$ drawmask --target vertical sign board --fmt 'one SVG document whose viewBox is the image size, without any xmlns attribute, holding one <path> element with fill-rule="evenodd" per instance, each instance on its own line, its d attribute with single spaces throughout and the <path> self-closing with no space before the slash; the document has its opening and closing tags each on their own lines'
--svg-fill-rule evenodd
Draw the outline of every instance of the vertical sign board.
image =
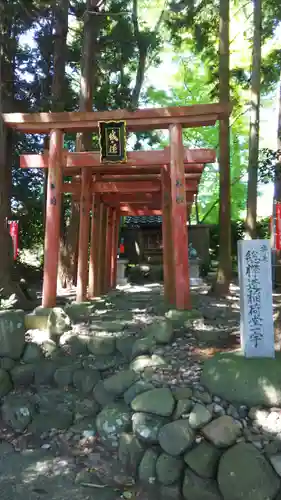
<svg viewBox="0 0 281 500">
<path fill-rule="evenodd" d="M 274 358 L 275 354 L 274 347 L 273 311 L 272 298 L 272 281 L 271 258 L 271 249 L 269 240 L 240 240 L 238 243 L 238 260 L 240 295 L 240 324 L 241 346 L 246 358 L 256 357 L 263 357 Z"/>
</svg>

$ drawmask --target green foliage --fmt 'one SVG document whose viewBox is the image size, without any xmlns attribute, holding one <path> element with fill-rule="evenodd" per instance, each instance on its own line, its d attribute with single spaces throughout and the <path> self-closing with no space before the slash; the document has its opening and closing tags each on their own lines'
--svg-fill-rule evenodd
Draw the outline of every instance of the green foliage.
<svg viewBox="0 0 281 500">
<path fill-rule="evenodd" d="M 231 239 L 232 253 L 233 256 L 237 256 L 237 245 L 238 241 L 244 239 L 245 231 L 245 220 L 232 220 L 231 227 L 231 233 L 232 241 Z M 215 224 L 210 226 L 210 250 L 213 257 L 216 258 L 218 257 L 219 245 L 219 224 Z M 270 223 L 269 218 L 265 218 L 257 222 L 257 238 L 264 239 L 268 239 L 270 236 Z"/>
<path fill-rule="evenodd" d="M 105 3 L 103 14 L 99 16 L 100 32 L 94 49 L 97 60 L 97 71 L 93 102 L 93 109 L 100 110 L 122 108 L 131 108 L 139 73 L 141 57 L 145 53 L 144 71 L 159 64 L 167 33 L 169 37 L 169 47 L 173 47 L 178 70 L 174 80 L 168 91 L 153 87 L 145 88 L 142 81 L 139 102 L 146 106 L 174 106 L 217 101 L 218 89 L 218 10 L 219 0 L 169 0 L 167 4 L 158 0 L 138 0 L 137 7 L 138 13 L 137 26 L 132 2 L 128 0 L 109 0 Z M 5 84 L 5 110 L 18 112 L 49 111 L 51 104 L 51 90 L 53 74 L 54 24 L 54 3 L 41 0 L 5 0 L 2 22 L 5 52 L 3 72 Z M 233 220 L 241 218 L 245 208 L 248 143 L 248 131 L 247 110 L 249 95 L 252 24 L 251 2 L 232 0 L 231 5 L 231 99 L 234 105 L 231 121 L 231 177 L 232 187 L 231 204 Z M 20 170 L 18 164 L 19 155 L 24 152 L 42 153 L 44 136 L 15 134 L 12 167 L 13 184 L 11 189 L 12 215 L 20 220 L 20 248 L 30 248 L 34 245 L 42 244 L 44 208 L 44 173 L 38 170 Z M 67 76 L 64 92 L 64 110 L 77 110 L 79 105 L 80 64 L 81 58 L 85 1 L 75 0 L 69 5 L 70 27 L 68 37 Z M 216 223 L 218 219 L 218 164 L 207 165 L 203 175 L 198 198 L 198 207 L 200 222 Z M 281 64 L 280 47 L 276 42 L 264 51 L 262 65 L 262 87 L 264 96 L 274 90 L 279 77 Z M 184 144 L 190 147 L 209 147 L 218 150 L 218 126 L 195 129 L 189 129 L 184 132 Z M 263 0 L 263 47 L 272 37 L 281 18 L 281 4 L 276 0 Z M 279 156 L 278 152 L 262 150 L 260 158 L 259 172 L 260 182 L 271 182 L 276 175 Z M 167 134 L 158 132 L 136 134 L 135 149 L 162 147 L 168 145 Z M 75 150 L 75 136 L 67 133 L 65 144 L 68 149 Z M 69 217 L 69 197 L 64 212 Z M 93 136 L 93 149 L 97 149 L 97 139 Z M 195 210 L 190 217 L 195 221 Z"/>
<path fill-rule="evenodd" d="M 207 65 L 190 52 L 186 57 L 178 56 L 179 71 L 175 76 L 175 82 L 168 92 L 152 88 L 149 88 L 147 93 L 149 102 L 153 105 L 169 106 L 190 105 L 198 103 L 210 103 L 210 93 L 212 85 L 209 80 Z M 246 191 L 246 178 L 248 147 L 248 130 L 247 121 L 238 101 L 234 108 L 231 124 L 230 138 L 231 146 L 231 155 L 230 159 L 232 190 L 231 201 L 232 215 L 233 219 L 239 218 L 245 207 Z M 207 223 L 216 223 L 218 219 L 219 174 L 218 164 L 206 165 L 200 184 L 198 199 L 199 219 Z M 192 128 L 184 130 L 184 145 L 191 148 L 211 148 L 218 151 L 218 124 L 214 127 Z M 162 137 L 160 147 L 168 145 L 167 137 Z M 238 95 L 240 89 L 236 88 L 234 92 Z M 195 221 L 195 214 L 193 210 L 192 220 Z"/>
<path fill-rule="evenodd" d="M 274 151 L 268 148 L 264 148 L 260 151 L 259 158 L 259 181 L 264 184 L 267 184 L 276 180 L 274 179 L 280 179 L 281 175 L 281 166 L 280 162 L 281 154 L 281 150 Z"/>
</svg>

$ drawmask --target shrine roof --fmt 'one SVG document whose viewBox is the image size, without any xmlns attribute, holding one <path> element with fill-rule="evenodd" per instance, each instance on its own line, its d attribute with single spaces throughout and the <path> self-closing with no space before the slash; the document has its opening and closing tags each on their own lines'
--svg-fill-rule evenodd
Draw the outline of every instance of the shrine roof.
<svg viewBox="0 0 281 500">
<path fill-rule="evenodd" d="M 126 216 L 125 222 L 124 223 L 124 227 L 126 228 L 130 228 L 151 227 L 159 227 L 162 223 L 162 216 L 153 215 L 151 216 Z"/>
</svg>

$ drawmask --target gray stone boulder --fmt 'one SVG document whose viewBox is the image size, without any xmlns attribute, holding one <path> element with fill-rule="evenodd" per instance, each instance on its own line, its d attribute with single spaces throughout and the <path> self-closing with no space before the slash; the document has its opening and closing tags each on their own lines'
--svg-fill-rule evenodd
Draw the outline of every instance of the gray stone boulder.
<svg viewBox="0 0 281 500">
<path fill-rule="evenodd" d="M 27 397 L 20 396 L 11 394 L 5 398 L 4 404 L 2 405 L 1 412 L 3 421 L 8 425 L 11 426 L 14 431 L 19 432 L 23 432 L 28 426 L 32 419 L 34 412 L 34 408 L 32 404 Z"/>
<path fill-rule="evenodd" d="M 118 457 L 121 463 L 127 472 L 132 474 L 134 478 L 136 477 L 139 465 L 143 456 L 145 450 L 143 444 L 132 434 L 126 433 L 122 433 L 119 440 Z"/>
<path fill-rule="evenodd" d="M 25 314 L 24 319 L 24 325 L 26 330 L 38 330 L 47 331 L 48 318 L 51 310 L 50 308 L 46 308 L 38 307 L 31 313 Z"/>
<path fill-rule="evenodd" d="M 92 392 L 92 391 L 96 385 L 100 380 L 100 374 L 97 370 L 85 369 L 80 368 L 80 369 L 75 370 L 73 374 L 73 384 L 76 389 L 80 392 L 83 393 L 87 393 L 85 394 Z"/>
<path fill-rule="evenodd" d="M 0 369 L 0 397 L 2 397 L 9 393 L 12 389 L 13 387 L 10 376 L 8 372 L 2 369 Z"/>
<path fill-rule="evenodd" d="M 151 337 L 146 337 L 138 339 L 135 341 L 132 347 L 131 357 L 134 358 L 144 354 L 151 354 L 156 346 L 156 342 L 154 338 L 150 336 Z"/>
<path fill-rule="evenodd" d="M 138 473 L 139 479 L 142 483 L 151 485 L 155 483 L 156 481 L 156 464 L 158 457 L 158 455 L 155 450 L 154 450 L 150 448 L 146 450 L 141 461 L 139 466 Z"/>
<path fill-rule="evenodd" d="M 180 459 L 171 456 L 165 453 L 163 453 L 157 458 L 156 469 L 157 478 L 159 482 L 165 485 L 169 485 L 174 483 L 180 479 L 183 468 L 183 461 Z"/>
<path fill-rule="evenodd" d="M 137 374 L 131 370 L 123 370 L 104 380 L 104 388 L 106 392 L 119 396 L 123 394 L 128 388 L 132 386 L 132 385 L 138 378 Z"/>
<path fill-rule="evenodd" d="M 60 356 L 61 354 L 61 352 L 58 346 L 52 339 L 47 339 L 49 340 L 44 340 L 40 345 L 41 348 L 44 356 L 45 358 L 54 359 Z"/>
<path fill-rule="evenodd" d="M 121 403 L 113 403 L 103 408 L 103 409 L 98 415 L 96 419 L 96 424 L 98 433 L 103 444 L 109 448 L 112 449 L 118 448 L 118 444 L 121 434 L 130 430 L 131 424 L 131 414 L 127 406 Z"/>
<path fill-rule="evenodd" d="M 154 415 L 139 412 L 133 414 L 132 419 L 132 425 L 133 431 L 141 441 L 143 441 L 149 444 L 154 444 L 158 443 L 158 438 L 160 430 L 167 421 L 162 417 Z"/>
<path fill-rule="evenodd" d="M 50 334 L 50 335 L 55 337 L 60 336 L 65 332 L 71 329 L 72 324 L 70 318 L 67 314 L 62 308 L 58 307 L 53 307 L 48 317 L 47 324 L 47 330 Z"/>
<path fill-rule="evenodd" d="M 13 384 L 15 388 L 22 387 L 28 387 L 33 383 L 34 379 L 34 365 L 30 364 L 17 364 L 10 372 L 10 374 Z"/>
<path fill-rule="evenodd" d="M 135 397 L 131 403 L 132 409 L 136 412 L 144 412 L 153 414 L 161 416 L 168 416 L 172 415 L 175 405 L 175 401 L 172 394 L 170 390 L 166 388 L 162 388 L 160 389 L 155 389 L 139 394 Z"/>
<path fill-rule="evenodd" d="M 99 356 L 108 356 L 114 353 L 116 346 L 116 341 L 114 337 L 112 335 L 105 332 L 98 332 L 93 335 L 90 336 L 88 342 L 88 350 L 93 354 Z"/>
<path fill-rule="evenodd" d="M 202 478 L 193 473 L 191 470 L 187 469 L 185 473 L 182 492 L 185 500 L 222 500 L 221 494 L 218 489 L 216 481 L 209 479 Z M 239 483 L 236 483 L 237 492 L 239 490 Z M 250 500 L 248 497 L 244 497 L 245 499 Z M 244 498 L 240 496 L 239 499 Z"/>
<path fill-rule="evenodd" d="M 173 415 L 173 419 L 176 420 L 180 419 L 180 418 L 185 416 L 189 414 L 193 406 L 193 402 L 189 399 L 182 399 L 177 402 L 176 409 Z"/>
<path fill-rule="evenodd" d="M 66 388 L 71 385 L 72 385 L 73 377 L 73 373 L 75 369 L 75 366 L 71 366 L 67 365 L 68 366 L 62 366 L 56 369 L 54 373 L 54 380 L 57 385 L 62 388 Z"/>
<path fill-rule="evenodd" d="M 202 316 L 199 311 L 195 309 L 191 310 L 181 310 L 171 309 L 165 313 L 165 317 L 170 321 L 171 321 L 174 326 L 174 327 L 178 328 L 182 326 L 187 322 L 189 322 L 184 326 L 189 327 L 192 326 L 192 322 Z"/>
<path fill-rule="evenodd" d="M 59 344 L 61 348 L 66 354 L 74 356 L 88 354 L 88 346 L 89 336 L 85 335 L 79 335 L 71 331 L 70 332 L 66 332 L 61 335 L 59 339 Z"/>
<path fill-rule="evenodd" d="M 160 485 L 159 491 L 161 500 L 182 500 L 181 487 L 180 483 L 176 483 L 172 485 Z"/>
<path fill-rule="evenodd" d="M 100 380 L 95 386 L 93 391 L 93 395 L 98 404 L 103 407 L 109 404 L 114 401 L 117 397 L 114 393 L 110 393 L 105 390 L 104 385 L 104 380 Z"/>
<path fill-rule="evenodd" d="M 162 427 L 159 433 L 159 442 L 162 449 L 167 453 L 173 456 L 178 456 L 180 455 L 190 448 L 191 448 L 195 439 L 195 433 L 191 428 L 187 419 L 181 419 L 167 424 Z"/>
<path fill-rule="evenodd" d="M 148 326 L 145 331 L 146 335 L 153 339 L 154 339 L 157 344 L 167 344 L 171 342 L 173 338 L 174 332 L 172 322 L 167 319 L 161 319 L 159 318 L 155 320 L 154 319 L 153 323 Z"/>
<path fill-rule="evenodd" d="M 24 312 L 20 310 L 5 310 L 0 312 L 0 357 L 8 357 L 16 360 L 20 358 L 23 352 L 25 343 L 25 335 L 24 316 Z"/>
<path fill-rule="evenodd" d="M 86 438 L 92 437 L 96 435 L 96 427 L 95 420 L 91 417 L 85 417 L 82 419 L 78 420 L 69 428 L 69 432 L 72 432 L 79 435 L 79 433 L 81 437 Z"/>
<path fill-rule="evenodd" d="M 90 355 L 85 359 L 84 359 L 82 363 L 84 368 L 88 368 L 93 370 L 97 370 L 103 372 L 119 366 L 124 360 L 121 356 L 117 354 L 118 355 L 102 356 L 94 356 Z"/>
<path fill-rule="evenodd" d="M 101 329 L 107 332 L 114 333 L 122 332 L 127 322 L 126 320 L 122 319 L 117 319 L 109 321 L 105 319 L 101 321 Z"/>
<path fill-rule="evenodd" d="M 0 358 L 0 368 L 6 371 L 11 371 L 12 368 L 16 365 L 16 361 L 10 358 L 4 357 L 5 358 Z"/>
<path fill-rule="evenodd" d="M 215 478 L 219 460 L 222 452 L 217 448 L 205 441 L 203 441 L 194 448 L 187 452 L 184 457 L 185 463 L 199 476 L 205 478 Z"/>
<path fill-rule="evenodd" d="M 225 415 L 219 417 L 208 424 L 201 430 L 205 438 L 219 448 L 225 448 L 230 446 L 234 444 L 242 432 L 242 427 L 241 423 L 235 420 L 229 416 Z"/>
<path fill-rule="evenodd" d="M 188 399 L 192 397 L 193 393 L 192 389 L 188 387 L 175 387 L 177 388 L 173 388 L 172 391 L 173 395 L 176 400 L 176 401 Z"/>
<path fill-rule="evenodd" d="M 196 430 L 201 428 L 212 420 L 212 414 L 209 409 L 204 406 L 204 405 L 197 403 L 193 408 L 189 416 L 189 423 L 191 428 L 196 429 Z"/>
<path fill-rule="evenodd" d="M 44 432 L 49 432 L 54 429 L 55 430 L 66 430 L 70 428 L 73 422 L 73 414 L 70 409 L 62 405 L 52 409 L 40 409 L 39 414 L 35 414 L 31 423 L 28 428 L 29 431 L 36 434 L 40 434 Z"/>
<path fill-rule="evenodd" d="M 22 358 L 23 362 L 27 364 L 36 362 L 43 358 L 43 353 L 41 347 L 37 344 L 33 342 L 29 342 L 27 343 L 26 343 Z"/>
<path fill-rule="evenodd" d="M 225 452 L 220 459 L 218 471 L 218 484 L 221 492 L 225 500 L 239 500 L 243 499 L 252 500 L 274 500 L 280 487 L 280 480 L 270 465 L 262 454 L 250 443 L 239 443 L 234 446 Z"/>
<path fill-rule="evenodd" d="M 227 353 L 219 353 L 208 359 L 204 362 L 201 378 L 201 383 L 208 388 L 209 391 L 234 404 L 244 404 L 249 407 L 261 405 L 266 407 L 281 406 L 281 352 L 275 352 L 275 359 L 263 358 L 254 358 L 246 359 L 241 351 L 234 351 Z"/>
<path fill-rule="evenodd" d="M 86 417 L 92 417 L 96 416 L 99 412 L 100 411 L 100 407 L 95 400 L 87 398 L 79 400 L 77 400 L 75 402 L 74 410 L 75 414 L 75 421 L 78 421 L 83 419 Z"/>
<path fill-rule="evenodd" d="M 160 356 L 154 355 L 150 356 L 146 355 L 142 355 L 137 357 L 130 363 L 130 368 L 138 373 L 144 372 L 143 371 L 147 368 L 152 368 L 163 367 L 167 366 L 167 364 L 165 360 Z"/>
<path fill-rule="evenodd" d="M 57 368 L 58 368 L 58 364 L 55 361 L 47 359 L 39 362 L 34 365 L 34 374 L 35 384 L 36 386 L 45 385 L 49 385 L 53 383 L 54 378 L 54 374 Z"/>
<path fill-rule="evenodd" d="M 154 385 L 150 383 L 142 380 L 139 380 L 130 387 L 126 391 L 124 394 L 124 399 L 126 404 L 130 405 L 133 400 L 137 395 L 150 390 L 154 389 Z"/>
<path fill-rule="evenodd" d="M 87 320 L 94 310 L 94 305 L 90 302 L 84 302 L 78 303 L 74 302 L 70 304 L 69 304 L 64 308 L 66 313 L 70 317 L 72 321 L 80 321 Z"/>
<path fill-rule="evenodd" d="M 133 346 L 135 343 L 135 339 L 136 338 L 131 335 L 125 335 L 127 336 L 123 336 L 116 339 L 116 348 L 125 358 L 130 359 L 131 359 Z"/>
</svg>

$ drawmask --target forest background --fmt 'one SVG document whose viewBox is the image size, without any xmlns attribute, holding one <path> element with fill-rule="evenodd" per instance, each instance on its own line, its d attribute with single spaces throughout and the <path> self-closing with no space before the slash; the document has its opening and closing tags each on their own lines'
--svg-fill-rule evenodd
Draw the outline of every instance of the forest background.
<svg viewBox="0 0 281 500">
<path fill-rule="evenodd" d="M 58 0 L 51 2 L 40 0 L 7 0 L 0 2 L 2 32 L 0 62 L 2 112 L 28 112 L 88 109 L 101 110 L 121 108 L 134 109 L 138 107 L 175 106 L 218 101 L 222 79 L 220 60 L 222 0 L 98 0 Z M 273 193 L 279 180 L 276 174 L 280 132 L 281 6 L 279 0 L 231 0 L 225 2 L 229 11 L 226 28 L 229 34 L 228 59 L 225 78 L 229 84 L 229 98 L 234 105 L 229 124 L 229 154 L 231 197 L 231 219 L 235 236 L 243 236 L 245 218 L 254 213 L 255 226 L 261 228 L 263 237 L 268 234 L 269 216 L 272 212 Z M 21 258 L 32 255 L 33 262 L 42 254 L 46 179 L 42 171 L 23 171 L 18 168 L 19 155 L 24 152 L 42 152 L 47 145 L 45 136 L 14 134 L 10 141 L 9 161 L 1 166 L 1 189 L 4 209 L 10 218 L 19 220 Z M 219 233 L 220 183 L 220 162 L 206 167 L 192 212 L 190 223 L 211 223 Z M 65 196 L 62 227 L 61 257 L 60 262 L 61 280 L 67 283 L 73 281 L 77 229 L 79 221 L 79 209 L 69 196 Z M 209 147 L 217 149 L 219 159 L 219 126 L 199 129 L 189 129 L 184 132 L 184 144 L 189 147 Z M 161 148 L 169 143 L 167 133 L 154 132 L 129 136 L 130 149 Z M 77 137 L 67 135 L 65 139 L 67 148 L 74 150 L 77 145 Z M 90 147 L 97 150 L 97 137 L 91 136 Z M 249 140 L 253 126 L 256 132 L 256 139 Z M 82 85 L 87 87 L 86 96 Z M 253 89 L 257 100 L 253 99 Z"/>
</svg>

